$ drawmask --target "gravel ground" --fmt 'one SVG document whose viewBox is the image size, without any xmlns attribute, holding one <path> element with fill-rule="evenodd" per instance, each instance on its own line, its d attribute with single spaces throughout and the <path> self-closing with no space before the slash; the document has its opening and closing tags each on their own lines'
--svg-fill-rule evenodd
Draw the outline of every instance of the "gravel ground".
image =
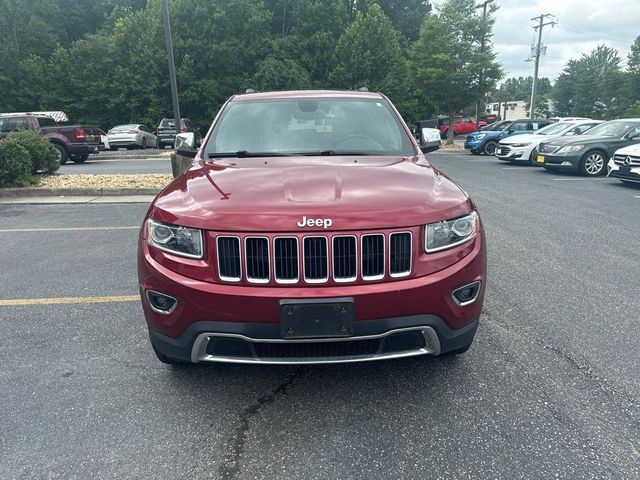
<svg viewBox="0 0 640 480">
<path fill-rule="evenodd" d="M 166 174 L 123 174 L 103 175 L 81 174 L 75 174 L 71 175 L 51 175 L 43 177 L 39 185 L 40 187 L 53 188 L 158 188 L 162 188 L 172 181 L 172 175 Z"/>
</svg>

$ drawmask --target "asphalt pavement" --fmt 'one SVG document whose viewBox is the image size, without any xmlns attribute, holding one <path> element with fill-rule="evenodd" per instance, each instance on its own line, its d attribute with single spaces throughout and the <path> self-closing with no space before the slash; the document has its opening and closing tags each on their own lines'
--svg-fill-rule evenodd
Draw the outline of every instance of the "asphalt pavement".
<svg viewBox="0 0 640 480">
<path fill-rule="evenodd" d="M 501 163 L 494 158 L 435 153 L 428 157 L 469 192 L 481 211 L 488 237 L 489 279 L 482 323 L 471 351 L 457 358 L 419 358 L 363 364 L 293 367 L 225 365 L 171 367 L 158 363 L 150 348 L 136 286 L 136 238 L 147 204 L 0 205 L 0 478 L 333 479 L 640 479 L 640 307 L 638 300 L 640 188 L 630 188 L 607 178 L 587 179 Z"/>
</svg>

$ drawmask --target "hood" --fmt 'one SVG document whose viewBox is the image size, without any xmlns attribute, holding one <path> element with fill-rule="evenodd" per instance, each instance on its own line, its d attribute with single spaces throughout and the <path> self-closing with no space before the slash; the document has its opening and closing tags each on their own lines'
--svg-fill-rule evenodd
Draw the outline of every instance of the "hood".
<svg viewBox="0 0 640 480">
<path fill-rule="evenodd" d="M 430 165 L 424 158 L 381 157 L 288 157 L 284 158 L 244 158 L 194 162 L 192 168 L 177 178 L 159 194 L 150 210 L 151 217 L 165 222 L 211 230 L 224 231 L 276 232 L 287 231 L 322 230 L 322 227 L 298 227 L 303 219 L 322 220 L 331 219 L 330 231 L 409 227 L 464 215 L 474 208 L 467 195 L 450 179 Z"/>
<path fill-rule="evenodd" d="M 640 156 L 640 144 L 635 144 L 620 149 L 615 152 L 616 155 L 623 155 Z"/>
<path fill-rule="evenodd" d="M 547 140 L 543 140 L 543 143 L 548 144 L 563 146 L 573 144 L 592 144 L 604 142 L 609 141 L 614 141 L 619 139 L 617 137 L 588 135 L 583 135 L 576 136 L 558 137 L 552 137 Z"/>
<path fill-rule="evenodd" d="M 510 144 L 521 143 L 542 141 L 554 138 L 553 136 L 549 137 L 549 136 L 533 134 L 521 134 L 519 135 L 514 135 L 500 141 L 500 143 L 505 144 Z"/>
</svg>

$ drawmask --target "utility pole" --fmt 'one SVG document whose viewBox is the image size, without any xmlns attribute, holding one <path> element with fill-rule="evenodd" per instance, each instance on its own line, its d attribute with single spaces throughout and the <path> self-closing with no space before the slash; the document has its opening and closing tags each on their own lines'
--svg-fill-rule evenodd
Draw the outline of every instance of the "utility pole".
<svg viewBox="0 0 640 480">
<path fill-rule="evenodd" d="M 535 98 L 537 86 L 539 63 L 540 57 L 542 53 L 542 32 L 544 26 L 555 25 L 556 21 L 551 21 L 544 23 L 545 18 L 554 16 L 550 14 L 541 14 L 540 16 L 530 19 L 533 21 L 539 21 L 539 24 L 533 27 L 534 29 L 538 31 L 538 39 L 535 51 L 535 63 L 530 104 L 530 118 L 533 119 L 535 112 Z"/>
<path fill-rule="evenodd" d="M 482 21 L 482 27 L 481 48 L 480 52 L 484 53 L 485 46 L 486 30 L 486 23 L 487 5 L 493 2 L 495 0 L 486 0 L 480 4 L 475 7 L 476 9 L 483 8 Z M 484 105 L 484 95 L 485 93 L 483 89 L 484 73 L 483 69 L 481 68 L 479 80 L 479 86 L 480 94 L 483 95 L 482 101 Z M 479 97 L 476 102 L 476 130 L 479 130 L 479 126 L 480 104 L 481 100 Z"/>
<path fill-rule="evenodd" d="M 168 58 L 169 72 L 174 118 L 176 129 L 176 133 L 180 133 L 181 123 L 180 121 L 181 117 L 180 113 L 175 70 L 174 57 L 172 43 L 170 24 L 169 17 L 168 0 L 162 0 L 163 14 L 163 19 L 165 43 Z"/>
</svg>

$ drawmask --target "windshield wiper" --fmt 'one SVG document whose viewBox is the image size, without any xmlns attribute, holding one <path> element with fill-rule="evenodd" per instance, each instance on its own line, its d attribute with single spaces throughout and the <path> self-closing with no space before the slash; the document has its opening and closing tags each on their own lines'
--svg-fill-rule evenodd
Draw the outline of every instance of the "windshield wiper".
<svg viewBox="0 0 640 480">
<path fill-rule="evenodd" d="M 306 156 L 359 156 L 374 155 L 378 155 L 375 153 L 352 151 L 327 150 L 326 150 L 316 152 L 304 152 L 299 155 Z"/>
<path fill-rule="evenodd" d="M 236 158 L 259 157 L 286 157 L 291 156 L 290 154 L 274 152 L 251 152 L 244 150 L 233 152 L 226 152 L 220 153 L 216 152 L 208 154 L 208 158 Z"/>
</svg>

